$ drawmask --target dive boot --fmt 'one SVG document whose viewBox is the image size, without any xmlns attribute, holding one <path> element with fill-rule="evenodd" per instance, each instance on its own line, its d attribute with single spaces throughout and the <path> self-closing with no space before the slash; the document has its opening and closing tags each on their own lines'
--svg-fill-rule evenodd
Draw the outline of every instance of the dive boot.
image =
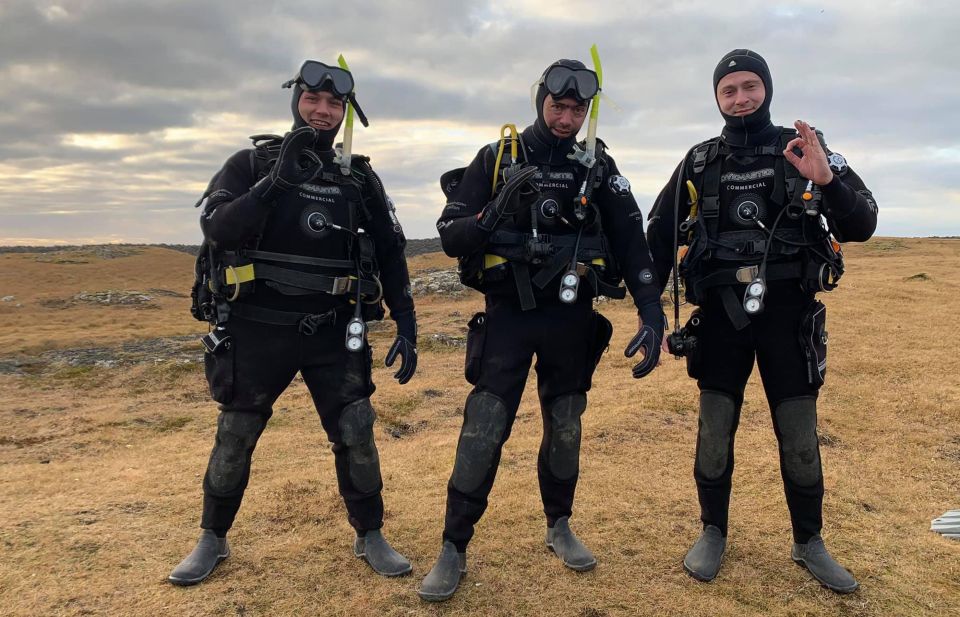
<svg viewBox="0 0 960 617">
<path fill-rule="evenodd" d="M 407 574 L 413 570 L 409 560 L 392 548 L 379 529 L 366 531 L 364 535 L 356 537 L 354 543 L 354 554 L 367 562 L 376 573 L 388 577 L 395 577 Z"/>
<path fill-rule="evenodd" d="M 721 565 L 726 545 L 726 539 L 718 527 L 711 525 L 707 525 L 696 542 L 686 555 L 683 561 L 683 568 L 694 579 L 704 582 L 712 581 L 717 575 Z"/>
<path fill-rule="evenodd" d="M 449 541 L 444 541 L 441 551 L 435 564 L 431 570 L 423 580 L 417 593 L 423 600 L 435 602 L 443 601 L 451 597 L 457 589 L 461 579 L 466 573 L 466 558 L 465 553 L 459 553 L 455 545 Z"/>
<path fill-rule="evenodd" d="M 218 538 L 213 530 L 204 529 L 193 551 L 176 566 L 168 577 L 170 583 L 180 586 L 187 586 L 199 583 L 208 577 L 220 562 L 230 556 L 230 550 L 226 537 Z"/>
<path fill-rule="evenodd" d="M 829 589 L 837 593 L 844 594 L 854 592 L 860 586 L 852 574 L 835 561 L 828 552 L 820 535 L 815 535 L 805 544 L 793 544 L 791 555 L 794 562 L 807 569 L 816 580 Z"/>
<path fill-rule="evenodd" d="M 597 565 L 597 560 L 590 550 L 586 548 L 569 527 L 569 517 L 560 517 L 555 523 L 554 527 L 547 529 L 546 540 L 546 546 L 554 552 L 568 568 L 581 572 L 592 570 Z"/>
</svg>

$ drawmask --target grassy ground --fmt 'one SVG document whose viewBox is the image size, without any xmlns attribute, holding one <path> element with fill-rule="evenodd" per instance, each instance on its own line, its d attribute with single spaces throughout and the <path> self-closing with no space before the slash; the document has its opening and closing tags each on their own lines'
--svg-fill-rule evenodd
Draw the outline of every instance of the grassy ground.
<svg viewBox="0 0 960 617">
<path fill-rule="evenodd" d="M 440 607 L 421 603 L 413 592 L 439 550 L 446 482 L 451 470 L 467 386 L 462 377 L 462 350 L 427 340 L 435 333 L 463 336 L 467 319 L 482 306 L 481 296 L 418 298 L 422 334 L 420 368 L 412 383 L 399 387 L 379 361 L 376 371 L 379 445 L 385 482 L 386 534 L 414 563 L 414 575 L 394 581 L 377 577 L 350 550 L 351 531 L 336 489 L 331 452 L 299 379 L 283 396 L 255 455 L 251 485 L 231 537 L 234 553 L 205 584 L 182 590 L 164 582 L 169 570 L 190 550 L 197 536 L 203 471 L 213 441 L 215 413 L 199 365 L 161 358 L 118 367 L 53 365 L 0 375 L 0 613 L 14 615 L 436 615 L 938 615 L 960 612 L 960 544 L 928 532 L 930 519 L 960 505 L 960 383 L 954 314 L 960 293 L 960 240 L 879 239 L 847 249 L 848 270 L 840 289 L 823 297 L 829 309 L 830 366 L 820 405 L 820 429 L 827 490 L 824 535 L 834 554 L 858 576 L 862 590 L 842 598 L 823 589 L 789 560 L 790 530 L 778 471 L 776 444 L 757 376 L 750 381 L 739 434 L 729 549 L 720 577 L 712 584 L 699 584 L 683 574 L 679 561 L 699 530 L 692 467 L 696 427 L 696 387 L 672 358 L 646 380 L 632 381 L 622 349 L 635 328 L 635 315 L 625 302 L 603 305 L 616 328 L 611 349 L 600 364 L 584 420 L 582 470 L 573 525 L 601 562 L 591 574 L 569 572 L 546 548 L 534 463 L 541 432 L 535 392 L 528 388 L 485 515 L 469 551 L 469 574 L 455 598 Z M 92 306 L 67 302 L 80 291 L 124 290 L 189 292 L 193 258 L 175 251 L 153 248 L 122 258 L 59 259 L 29 254 L 0 255 L 0 296 L 16 296 L 0 305 L 0 360 L 142 339 L 204 332 L 188 315 L 189 298 L 154 292 L 150 308 Z M 413 271 L 451 267 L 450 259 L 434 254 L 411 259 Z M 376 357 L 385 354 L 393 328 L 373 333 Z"/>
</svg>

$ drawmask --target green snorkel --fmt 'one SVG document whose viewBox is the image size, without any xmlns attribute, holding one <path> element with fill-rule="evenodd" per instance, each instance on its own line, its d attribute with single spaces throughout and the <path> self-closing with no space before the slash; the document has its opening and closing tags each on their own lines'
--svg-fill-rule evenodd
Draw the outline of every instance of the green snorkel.
<svg viewBox="0 0 960 617">
<path fill-rule="evenodd" d="M 339 167 L 342 174 L 346 176 L 350 175 L 351 171 L 352 142 L 354 114 L 354 107 L 349 99 L 345 101 L 346 113 L 346 117 L 344 125 L 344 134 L 341 148 L 334 161 Z M 344 56 L 340 54 L 337 60 L 339 66 L 349 72 L 349 68 Z"/>
<path fill-rule="evenodd" d="M 586 217 L 594 182 L 596 177 L 596 146 L 597 140 L 596 135 L 602 86 L 602 67 L 597 46 L 595 43 L 590 50 L 598 83 L 598 89 L 592 100 L 587 136 L 585 144 L 586 149 L 582 150 L 576 145 L 573 153 L 569 156 L 590 170 L 585 178 L 578 195 L 575 199 L 574 210 L 576 218 L 582 222 Z"/>
<path fill-rule="evenodd" d="M 598 51 L 597 45 L 595 44 L 591 47 L 590 51 L 594 66 L 594 70 L 597 75 L 599 89 L 593 98 L 588 126 L 588 130 L 586 144 L 587 156 L 595 163 L 596 137 L 600 101 L 602 89 L 603 77 L 602 67 Z M 594 164 L 591 163 L 590 168 Z"/>
</svg>

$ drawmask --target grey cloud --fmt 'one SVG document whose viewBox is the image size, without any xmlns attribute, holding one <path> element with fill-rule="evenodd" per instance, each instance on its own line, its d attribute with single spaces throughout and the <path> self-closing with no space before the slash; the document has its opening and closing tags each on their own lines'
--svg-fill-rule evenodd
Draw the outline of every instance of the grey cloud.
<svg viewBox="0 0 960 617">
<path fill-rule="evenodd" d="M 537 16 L 522 3 L 480 2 L 463 9 L 459 3 L 358 0 L 351 2 L 214 2 L 89 0 L 66 2 L 59 13 L 50 1 L 11 0 L 0 8 L 0 164 L 17 174 L 46 169 L 65 175 L 64 186 L 22 191 L 0 182 L 0 224 L 5 236 L 42 237 L 155 236 L 157 241 L 193 241 L 197 236 L 193 186 L 202 185 L 232 151 L 247 146 L 246 135 L 289 126 L 289 92 L 278 88 L 306 56 L 331 62 L 343 51 L 356 75 L 360 100 L 372 120 L 373 149 L 365 149 L 361 128 L 357 144 L 371 156 L 397 202 L 409 236 L 434 236 L 433 222 L 442 203 L 436 179 L 443 170 L 466 163 L 484 140 L 493 141 L 502 122 L 530 123 L 529 86 L 551 60 L 572 56 L 588 61 L 589 44 L 599 43 L 605 71 L 605 92 L 624 109 L 601 106 L 600 132 L 632 183 L 644 211 L 688 147 L 719 132 L 722 124 L 709 88 L 714 63 L 726 50 L 747 46 L 761 52 L 771 64 L 775 87 L 773 119 L 785 124 L 800 116 L 817 124 L 874 189 L 882 208 L 881 233 L 949 226 L 960 231 L 958 217 L 923 223 L 932 215 L 917 202 L 938 194 L 955 194 L 957 161 L 945 152 L 960 150 L 953 128 L 960 125 L 960 80 L 953 59 L 954 29 L 960 10 L 951 2 L 885 5 L 741 0 L 735 7 L 707 2 L 605 2 L 597 8 L 559 1 Z M 481 128 L 490 136 L 477 143 L 438 146 L 427 138 L 402 144 L 402 158 L 383 142 L 385 123 L 444 121 Z M 227 112 L 245 119 L 209 141 L 163 143 L 153 132 L 168 128 L 202 128 L 203 119 Z M 93 150 L 59 145 L 67 133 L 123 133 L 133 144 L 122 150 Z M 71 215 L 42 214 L 66 209 L 83 212 Z"/>
</svg>

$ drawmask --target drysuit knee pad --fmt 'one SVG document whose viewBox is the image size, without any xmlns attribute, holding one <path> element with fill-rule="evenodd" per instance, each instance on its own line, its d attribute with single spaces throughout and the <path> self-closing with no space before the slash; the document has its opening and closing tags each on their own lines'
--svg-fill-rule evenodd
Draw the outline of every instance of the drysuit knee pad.
<svg viewBox="0 0 960 617">
<path fill-rule="evenodd" d="M 730 446 L 733 435 L 733 429 L 737 408 L 736 402 L 731 395 L 718 391 L 704 390 L 700 394 L 700 407 L 696 463 L 697 471 L 707 479 L 714 480 L 720 477 L 727 471 Z"/>
<path fill-rule="evenodd" d="M 227 496 L 241 488 L 249 472 L 250 458 L 258 440 L 268 421 L 268 416 L 258 412 L 229 411 L 220 413 L 214 448 L 211 454 L 206 475 L 206 484 L 215 494 Z"/>
<path fill-rule="evenodd" d="M 798 486 L 812 486 L 821 480 L 822 474 L 816 426 L 817 421 L 816 408 L 816 397 L 800 397 L 783 400 L 775 408 L 774 415 L 780 437 L 780 448 L 785 475 Z"/>
<path fill-rule="evenodd" d="M 372 429 L 376 418 L 376 414 L 368 398 L 363 398 L 349 404 L 342 410 L 339 425 L 341 440 L 347 451 L 350 478 L 356 489 L 366 493 L 378 490 L 381 484 L 379 458 Z"/>
<path fill-rule="evenodd" d="M 500 397 L 488 392 L 477 392 L 471 394 L 467 399 L 464 412 L 465 418 L 458 445 L 453 473 L 451 481 L 455 488 L 464 493 L 471 493 L 481 486 L 489 472 L 501 443 L 507 427 L 507 408 L 505 403 Z"/>
<path fill-rule="evenodd" d="M 581 437 L 581 417 L 586 407 L 586 396 L 582 393 L 573 393 L 556 398 L 551 404 L 549 411 L 551 423 L 549 438 L 550 442 L 547 460 L 550 472 L 559 480 L 569 480 L 575 477 L 579 470 L 579 456 Z"/>
</svg>

